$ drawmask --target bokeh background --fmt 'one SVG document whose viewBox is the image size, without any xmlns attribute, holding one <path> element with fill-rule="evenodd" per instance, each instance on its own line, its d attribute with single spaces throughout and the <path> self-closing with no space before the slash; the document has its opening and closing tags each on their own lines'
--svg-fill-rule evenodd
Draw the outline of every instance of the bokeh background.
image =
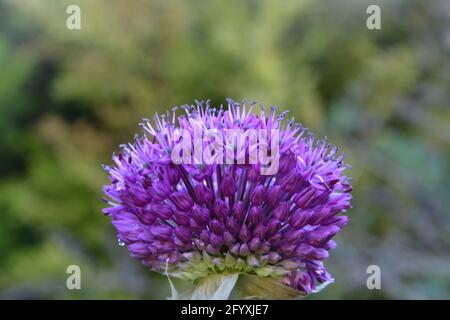
<svg viewBox="0 0 450 320">
<path fill-rule="evenodd" d="M 273 0 L 182 1 L 68 0 L 0 0 L 0 298 L 100 299 L 105 298 L 164 298 L 169 295 L 169 285 L 164 277 L 150 272 L 128 256 L 126 248 L 118 246 L 110 220 L 102 215 L 101 186 L 108 180 L 100 165 L 109 162 L 118 144 L 129 141 L 138 130 L 140 120 L 173 106 L 209 98 L 216 104 L 224 103 L 226 96 L 238 100 L 247 98 L 289 109 L 296 119 L 320 136 L 327 136 L 346 153 L 347 162 L 352 166 L 354 208 L 350 212 L 351 222 L 337 238 L 338 246 L 326 263 L 337 282 L 309 299 L 347 299 L 450 298 L 450 2 L 446 0 L 357 0 Z M 66 267 L 72 264 L 80 265 L 82 273 L 81 290 L 66 289 Z M 380 266 L 382 274 L 382 290 L 368 290 L 366 268 L 373 264 Z M 368 30 L 366 8 L 370 3 L 381 6 L 381 30 Z M 71 3 L 81 6 L 81 30 L 68 30 L 66 9 Z"/>
</svg>

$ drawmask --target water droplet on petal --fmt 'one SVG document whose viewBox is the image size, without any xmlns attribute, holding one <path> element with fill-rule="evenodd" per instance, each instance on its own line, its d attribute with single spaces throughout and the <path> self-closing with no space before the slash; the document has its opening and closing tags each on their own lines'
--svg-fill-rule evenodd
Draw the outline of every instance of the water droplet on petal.
<svg viewBox="0 0 450 320">
<path fill-rule="evenodd" d="M 118 245 L 122 247 L 125 246 L 125 242 L 120 239 L 118 239 Z"/>
</svg>

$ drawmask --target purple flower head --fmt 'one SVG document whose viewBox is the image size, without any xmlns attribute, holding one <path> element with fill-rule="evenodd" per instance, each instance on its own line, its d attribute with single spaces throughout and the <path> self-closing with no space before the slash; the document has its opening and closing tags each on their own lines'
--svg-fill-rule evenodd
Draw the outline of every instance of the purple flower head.
<svg viewBox="0 0 450 320">
<path fill-rule="evenodd" d="M 152 270 L 184 279 L 194 280 L 214 274 L 227 272 L 272 279 L 303 294 L 311 293 L 332 280 L 323 263 L 336 244 L 332 239 L 347 222 L 347 217 L 340 214 L 350 208 L 351 186 L 343 172 L 347 167 L 337 149 L 325 140 L 317 140 L 301 125 L 284 120 L 286 112 L 278 115 L 273 107 L 268 113 L 263 106 L 257 113 L 253 111 L 255 103 L 228 101 L 227 107 L 211 108 L 208 102 L 184 107 L 181 116 L 176 108 L 162 116 L 156 116 L 154 122 L 146 120 L 142 125 L 144 133 L 133 142 L 122 146 L 120 153 L 113 156 L 113 166 L 105 166 L 111 184 L 104 186 L 108 207 L 102 211 L 111 217 L 121 243 L 127 246 L 132 256 L 140 260 Z M 240 152 L 238 143 L 228 145 L 230 129 L 245 132 L 250 129 L 266 132 L 277 130 L 280 144 L 274 149 L 270 135 L 252 141 L 248 135 L 242 142 Z M 272 156 L 270 163 L 251 162 L 256 140 L 260 150 L 262 140 L 268 155 Z M 279 162 L 276 173 L 264 174 L 261 169 L 273 164 L 275 153 Z M 200 129 L 201 133 L 210 132 L 207 140 L 190 140 L 188 135 L 180 135 L 181 130 L 194 138 Z M 202 153 L 213 145 L 215 151 L 210 153 L 214 162 L 202 162 Z M 221 161 L 230 150 L 235 155 L 240 154 L 243 161 Z M 180 141 L 193 148 L 178 150 Z M 177 155 L 183 157 L 183 161 L 173 161 L 175 150 Z M 222 152 L 218 152 L 217 146 L 224 147 Z"/>
</svg>

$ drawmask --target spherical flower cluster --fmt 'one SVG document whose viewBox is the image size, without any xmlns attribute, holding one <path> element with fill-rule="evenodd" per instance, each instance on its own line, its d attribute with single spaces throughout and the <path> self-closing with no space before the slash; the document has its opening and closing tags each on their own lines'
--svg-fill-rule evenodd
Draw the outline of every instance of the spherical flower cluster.
<svg viewBox="0 0 450 320">
<path fill-rule="evenodd" d="M 343 173 L 346 167 L 336 147 L 330 146 L 327 140 L 317 140 L 301 125 L 285 120 L 286 112 L 278 115 L 274 107 L 268 113 L 263 106 L 255 111 L 255 103 L 228 101 L 227 107 L 211 108 L 209 102 L 183 107 L 183 115 L 175 108 L 163 116 L 156 116 L 153 123 L 147 120 L 142 125 L 145 132 L 132 143 L 121 146 L 121 152 L 113 156 L 114 165 L 104 167 L 110 178 L 110 184 L 103 187 L 108 206 L 103 212 L 111 217 L 120 242 L 128 247 L 132 257 L 139 259 L 151 270 L 184 279 L 194 280 L 214 274 L 227 273 L 247 274 L 263 278 L 270 278 L 303 294 L 314 292 L 319 285 L 333 280 L 322 262 L 336 245 L 332 239 L 348 221 L 347 217 L 339 214 L 350 208 L 351 186 L 348 179 Z M 172 152 L 180 137 L 175 133 L 181 129 L 193 131 L 195 127 L 224 131 L 228 129 L 279 129 L 278 171 L 270 176 L 261 174 L 261 164 L 237 163 L 173 163 Z"/>
</svg>

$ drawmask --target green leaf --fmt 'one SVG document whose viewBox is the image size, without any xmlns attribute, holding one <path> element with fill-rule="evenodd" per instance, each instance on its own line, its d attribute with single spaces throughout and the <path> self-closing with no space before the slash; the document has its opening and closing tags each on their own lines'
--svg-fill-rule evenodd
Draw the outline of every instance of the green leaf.
<svg viewBox="0 0 450 320">
<path fill-rule="evenodd" d="M 171 300 L 226 300 L 229 296 L 235 285 L 237 281 L 239 274 L 235 273 L 231 274 L 222 273 L 224 274 L 216 274 L 205 277 L 199 280 L 196 285 L 193 289 L 186 292 L 178 292 L 169 278 L 169 282 L 171 287 L 172 293 L 172 297 L 168 298 Z"/>
<path fill-rule="evenodd" d="M 244 274 L 238 280 L 237 287 L 241 295 L 245 298 L 275 299 L 283 299 L 281 300 L 290 299 L 298 299 L 304 297 L 303 293 L 288 286 L 282 283 L 279 278 L 269 277 L 262 277 L 254 275 Z"/>
</svg>

